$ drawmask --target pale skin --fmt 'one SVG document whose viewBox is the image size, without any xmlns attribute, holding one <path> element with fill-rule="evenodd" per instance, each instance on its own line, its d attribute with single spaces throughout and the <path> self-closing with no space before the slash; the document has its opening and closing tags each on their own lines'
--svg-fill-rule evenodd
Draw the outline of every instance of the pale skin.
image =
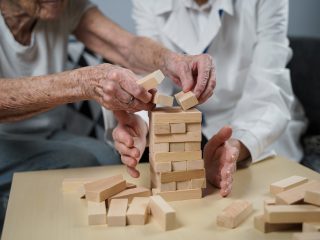
<svg viewBox="0 0 320 240">
<path fill-rule="evenodd" d="M 237 162 L 242 161 L 250 157 L 250 153 L 244 144 L 237 139 L 232 138 L 232 126 L 226 126 L 221 129 L 213 136 L 211 138 L 203 149 L 203 155 L 205 163 L 206 173 L 207 180 L 212 184 L 220 189 L 220 194 L 224 197 L 230 194 L 232 188 L 233 176 L 236 170 Z M 141 156 L 145 149 L 146 145 L 146 139 L 148 132 L 148 126 L 139 116 L 132 114 L 125 115 L 123 114 L 116 114 L 117 118 L 120 119 L 120 122 L 113 132 L 113 137 L 115 141 L 115 146 L 121 155 L 122 162 L 126 165 L 129 173 L 133 177 L 139 177 L 140 173 L 136 168 Z M 195 0 L 200 5 L 207 3 L 207 0 Z M 124 119 L 129 119 L 129 122 L 123 123 Z"/>
<path fill-rule="evenodd" d="M 17 121 L 28 118 L 62 104 L 88 99 L 96 101 L 108 109 L 116 111 L 121 110 L 132 112 L 143 110 L 150 110 L 154 105 L 150 103 L 153 95 L 135 83 L 139 79 L 134 73 L 145 73 L 160 69 L 178 85 L 182 87 L 185 92 L 191 90 L 195 93 L 201 103 L 205 101 L 212 96 L 215 85 L 215 77 L 212 59 L 209 55 L 186 56 L 174 53 L 148 38 L 134 36 L 124 30 L 107 18 L 96 8 L 87 10 L 73 34 L 88 47 L 105 58 L 124 67 L 119 67 L 109 64 L 104 64 L 61 73 L 44 76 L 30 77 L 26 76 L 14 79 L 0 78 L 0 122 L 8 122 Z M 8 27 L 17 41 L 24 45 L 30 44 L 32 32 L 37 21 L 41 20 L 50 21 L 58 18 L 65 7 L 67 0 L 54 0 L 50 1 L 38 0 L 0 0 L 0 6 L 1 12 Z"/>
</svg>

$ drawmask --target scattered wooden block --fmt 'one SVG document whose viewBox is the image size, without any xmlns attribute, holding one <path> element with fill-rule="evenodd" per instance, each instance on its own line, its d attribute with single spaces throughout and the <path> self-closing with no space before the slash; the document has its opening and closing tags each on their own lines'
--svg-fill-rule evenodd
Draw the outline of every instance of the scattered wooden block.
<svg viewBox="0 0 320 240">
<path fill-rule="evenodd" d="M 185 161 L 175 161 L 170 163 L 172 163 L 172 171 L 187 171 L 187 162 Z"/>
<path fill-rule="evenodd" d="M 167 106 L 170 107 L 174 104 L 173 103 L 174 98 L 172 96 L 168 96 L 160 94 L 161 93 L 156 92 L 154 96 L 153 97 L 152 103 L 153 102 L 155 104 L 159 104 L 163 106 Z"/>
<path fill-rule="evenodd" d="M 88 201 L 100 202 L 104 201 L 114 195 L 126 189 L 126 181 L 124 180 L 123 179 L 122 175 L 117 175 L 110 177 L 106 178 L 97 180 L 89 183 L 84 184 L 85 194 Z"/>
<path fill-rule="evenodd" d="M 134 197 L 148 197 L 151 195 L 151 191 L 148 189 L 144 187 L 138 186 L 138 187 L 131 189 L 127 189 L 115 195 L 108 199 L 108 205 L 109 205 L 111 200 L 114 199 L 128 199 L 129 203 L 131 202 Z"/>
<path fill-rule="evenodd" d="M 151 211 L 151 213 L 162 228 L 165 231 L 174 229 L 175 228 L 176 220 L 176 213 L 174 209 L 160 196 L 151 196 L 150 199 L 150 204 L 149 204 Z"/>
<path fill-rule="evenodd" d="M 201 123 L 187 123 L 186 126 L 187 129 L 185 130 L 188 132 L 195 132 L 199 131 L 201 132 L 202 130 Z"/>
<path fill-rule="evenodd" d="M 128 199 L 112 199 L 110 203 L 108 212 L 107 217 L 108 226 L 126 226 L 126 215 L 128 204 Z"/>
<path fill-rule="evenodd" d="M 153 149 L 150 151 L 155 152 L 168 152 L 170 151 L 169 144 L 170 143 L 154 143 L 152 147 L 150 145 L 150 149 Z"/>
<path fill-rule="evenodd" d="M 150 198 L 148 197 L 134 197 L 128 209 L 127 214 L 127 219 L 128 225 L 142 225 L 146 224 L 149 210 L 148 211 Z"/>
<path fill-rule="evenodd" d="M 157 108 L 151 111 L 150 114 L 151 119 L 153 124 L 162 123 L 201 123 L 202 119 L 202 113 L 198 110 L 194 108 L 184 111 L 179 107 L 164 107 L 160 108 Z"/>
<path fill-rule="evenodd" d="M 251 203 L 247 201 L 243 200 L 236 200 L 221 212 L 217 217 L 217 225 L 222 227 L 231 228 L 235 228 L 241 224 L 252 212 L 253 211 Z"/>
<path fill-rule="evenodd" d="M 204 160 L 200 159 L 196 160 L 192 159 L 193 160 L 188 160 L 187 163 L 187 171 L 201 169 L 205 168 L 204 167 Z"/>
<path fill-rule="evenodd" d="M 313 222 L 320 221 L 320 208 L 317 207 L 312 205 L 266 205 L 265 208 L 265 212 L 264 216 L 267 222 L 270 223 L 294 223 Z"/>
<path fill-rule="evenodd" d="M 184 93 L 183 91 L 176 94 L 175 97 L 178 103 L 183 109 L 183 110 L 187 110 L 193 107 L 199 103 L 194 93 L 190 91 L 186 93 Z"/>
<path fill-rule="evenodd" d="M 169 143 L 170 148 L 170 152 L 184 152 L 185 150 L 185 143 L 181 142 L 183 143 L 176 142 L 172 142 L 174 143 Z"/>
<path fill-rule="evenodd" d="M 159 135 L 155 135 L 153 140 L 154 140 L 155 143 L 160 143 L 164 142 L 168 143 L 175 142 L 190 142 L 201 141 L 202 137 L 201 132 L 186 132 L 188 133 L 174 134 L 169 134 Z"/>
<path fill-rule="evenodd" d="M 155 88 L 162 82 L 165 77 L 161 71 L 159 70 L 156 71 L 146 76 L 141 79 L 138 80 L 137 83 L 138 84 L 147 90 L 149 90 Z"/>
<path fill-rule="evenodd" d="M 276 182 L 270 185 L 270 193 L 274 194 L 278 194 L 279 193 L 295 187 L 307 182 L 308 180 L 307 178 L 299 176 L 292 176 L 287 178 Z"/>
<path fill-rule="evenodd" d="M 160 124 L 156 124 L 153 126 L 154 134 L 170 134 L 170 124 L 168 123 L 160 123 L 162 124 L 158 123 Z"/>
<path fill-rule="evenodd" d="M 186 133 L 186 123 L 171 123 L 170 125 L 170 129 L 171 133 Z"/>
<path fill-rule="evenodd" d="M 313 180 L 306 183 L 300 185 L 296 187 L 280 193 L 276 194 L 276 203 L 279 204 L 293 204 L 301 202 L 304 198 L 305 192 L 308 190 L 315 190 L 320 189 L 320 182 L 318 181 L 313 181 Z"/>
<path fill-rule="evenodd" d="M 90 177 L 92 178 L 67 178 L 63 179 L 62 185 L 62 189 L 64 193 L 73 193 L 77 192 L 80 187 L 83 187 L 84 184 L 100 179 L 98 178 Z"/>
<path fill-rule="evenodd" d="M 107 212 L 105 202 L 98 202 L 100 203 L 88 201 L 87 205 L 88 217 L 88 224 L 91 225 L 98 225 L 107 224 Z"/>
<path fill-rule="evenodd" d="M 161 183 L 175 182 L 182 181 L 187 181 L 192 179 L 205 178 L 205 169 L 198 169 L 200 170 L 183 171 L 171 172 L 167 172 L 159 173 Z"/>
<path fill-rule="evenodd" d="M 171 172 L 172 170 L 172 166 L 171 162 L 156 162 L 152 160 L 152 159 L 151 157 L 149 161 L 155 173 L 156 172 L 158 173 L 163 172 Z"/>
<path fill-rule="evenodd" d="M 202 157 L 202 152 L 200 151 L 195 151 L 193 152 L 177 152 L 159 153 L 154 153 L 152 157 L 152 159 L 156 162 L 163 162 L 180 161 L 184 161 L 197 159 L 201 159 Z"/>
<path fill-rule="evenodd" d="M 200 189 L 196 189 L 180 190 L 168 192 L 159 192 L 159 190 L 157 189 L 152 189 L 152 193 L 155 195 L 159 195 L 163 197 L 166 201 L 177 201 L 186 200 L 197 199 L 201 199 L 202 197 L 202 190 Z"/>
<path fill-rule="evenodd" d="M 201 149 L 201 142 L 185 142 L 185 151 L 200 151 Z"/>
<path fill-rule="evenodd" d="M 307 232 L 303 233 L 294 233 L 292 239 L 293 240 L 319 240 L 320 238 L 320 233 L 314 232 Z"/>
<path fill-rule="evenodd" d="M 191 182 L 189 179 L 188 181 L 184 181 L 176 182 L 176 189 L 179 190 L 185 190 L 190 189 Z"/>
<path fill-rule="evenodd" d="M 320 232 L 320 221 L 318 222 L 303 223 L 303 232 Z"/>
<path fill-rule="evenodd" d="M 304 202 L 315 205 L 320 206 L 320 188 L 316 190 L 308 190 L 305 192 L 304 201 Z"/>
<path fill-rule="evenodd" d="M 191 179 L 190 186 L 191 189 L 204 188 L 206 188 L 206 180 L 205 178 L 202 178 L 198 179 Z"/>
<path fill-rule="evenodd" d="M 268 223 L 266 222 L 263 214 L 254 217 L 254 227 L 258 230 L 264 233 L 274 232 L 281 231 L 286 231 L 290 230 L 301 231 L 301 224 L 292 223 L 288 224 L 276 224 Z"/>
</svg>

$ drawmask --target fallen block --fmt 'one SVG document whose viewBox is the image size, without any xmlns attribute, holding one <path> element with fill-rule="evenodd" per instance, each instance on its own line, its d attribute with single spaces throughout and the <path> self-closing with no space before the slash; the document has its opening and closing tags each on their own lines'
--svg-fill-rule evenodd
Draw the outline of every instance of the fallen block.
<svg viewBox="0 0 320 240">
<path fill-rule="evenodd" d="M 128 204 L 128 199 L 112 199 L 110 203 L 108 212 L 107 217 L 108 226 L 126 226 L 126 215 Z"/>
<path fill-rule="evenodd" d="M 163 95 L 157 92 L 153 97 L 152 103 L 153 102 L 155 104 L 159 104 L 163 106 L 167 106 L 170 107 L 174 104 L 173 103 L 174 98 L 171 96 L 169 96 Z"/>
<path fill-rule="evenodd" d="M 151 213 L 162 228 L 165 231 L 174 229 L 175 228 L 176 220 L 176 213 L 174 209 L 160 196 L 151 196 L 149 205 L 150 207 Z"/>
<path fill-rule="evenodd" d="M 98 202 L 100 203 L 88 201 L 87 205 L 88 217 L 88 224 L 91 225 L 98 225 L 107 224 L 107 212 L 105 202 Z"/>
<path fill-rule="evenodd" d="M 270 187 L 270 193 L 274 194 L 278 194 L 279 193 L 295 187 L 307 182 L 308 180 L 307 178 L 299 176 L 292 176 L 287 178 L 276 182 L 271 184 Z"/>
<path fill-rule="evenodd" d="M 149 90 L 155 88 L 162 82 L 165 77 L 161 71 L 159 70 L 156 71 L 146 76 L 141 79 L 138 80 L 137 83 L 138 84 L 144 88 L 144 89 Z"/>
<path fill-rule="evenodd" d="M 318 222 L 308 222 L 310 223 L 304 222 L 303 225 L 303 232 L 320 232 L 320 221 Z"/>
<path fill-rule="evenodd" d="M 108 207 L 112 199 L 128 199 L 128 202 L 131 203 L 132 199 L 135 197 L 148 197 L 151 195 L 151 191 L 148 189 L 144 187 L 138 186 L 138 187 L 131 189 L 127 189 L 117 194 L 112 196 L 112 197 L 108 199 Z"/>
<path fill-rule="evenodd" d="M 194 93 L 190 91 L 186 93 L 185 93 L 182 91 L 175 95 L 175 97 L 178 103 L 183 109 L 183 110 L 187 110 L 193 107 L 199 103 Z"/>
<path fill-rule="evenodd" d="M 217 225 L 222 227 L 231 228 L 235 228 L 241 224 L 252 212 L 253 211 L 251 203 L 247 201 L 243 200 L 236 200 L 221 212 L 217 217 Z"/>
<path fill-rule="evenodd" d="M 316 232 L 306 232 L 302 233 L 294 233 L 292 239 L 293 240 L 319 240 L 320 238 L 320 233 Z"/>
<path fill-rule="evenodd" d="M 320 188 L 316 190 L 308 190 L 305 192 L 304 201 L 304 202 L 315 205 L 320 206 Z"/>
<path fill-rule="evenodd" d="M 202 197 L 202 191 L 199 187 L 199 189 L 195 189 L 181 190 L 166 192 L 159 192 L 159 190 L 157 189 L 152 189 L 153 196 L 154 195 L 159 195 L 165 199 L 165 200 L 170 202 L 171 201 L 192 200 L 190 199 L 201 199 Z"/>
<path fill-rule="evenodd" d="M 127 214 L 127 219 L 128 225 L 142 225 L 146 224 L 148 216 L 149 208 L 149 204 L 150 198 L 148 197 L 134 197 L 128 209 Z"/>
<path fill-rule="evenodd" d="M 292 223 L 286 224 L 288 223 L 280 224 L 275 224 L 266 222 L 263 214 L 254 217 L 254 227 L 258 230 L 264 233 L 274 232 L 283 231 L 293 230 L 297 231 L 301 231 L 302 225 L 301 223 Z"/>
</svg>

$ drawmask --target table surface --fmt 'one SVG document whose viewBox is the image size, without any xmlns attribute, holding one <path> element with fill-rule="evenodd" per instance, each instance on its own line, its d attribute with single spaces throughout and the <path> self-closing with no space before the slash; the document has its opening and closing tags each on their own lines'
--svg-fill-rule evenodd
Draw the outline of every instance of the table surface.
<svg viewBox="0 0 320 240">
<path fill-rule="evenodd" d="M 320 180 L 320 175 L 294 162 L 281 158 L 272 158 L 252 165 L 248 168 L 237 171 L 234 178 L 233 190 L 230 196 L 224 199 L 220 196 L 218 190 L 211 187 L 206 189 L 210 194 L 201 199 L 175 202 L 170 202 L 177 214 L 177 229 L 165 232 L 161 230 L 152 217 L 145 226 L 110 227 L 106 226 L 88 226 L 87 219 L 86 201 L 78 199 L 74 194 L 63 194 L 61 187 L 63 178 L 77 177 L 108 176 L 122 173 L 127 180 L 142 186 L 149 187 L 149 177 L 148 164 L 140 164 L 141 175 L 139 179 L 131 179 L 122 165 L 113 166 L 58 170 L 16 173 L 14 177 L 2 236 L 2 240 L 41 239 L 51 240 L 75 240 L 90 239 L 94 240 L 117 239 L 140 239 L 144 238 L 153 239 L 162 239 L 167 236 L 171 239 L 193 239 L 197 237 L 201 239 L 248 239 L 291 239 L 292 233 L 286 232 L 264 234 L 254 229 L 253 224 L 253 216 L 263 212 L 263 200 L 271 196 L 268 191 L 270 183 L 274 182 L 293 175 L 299 175 Z M 254 213 L 243 223 L 238 228 L 230 230 L 216 226 L 216 215 L 235 199 L 247 199 L 253 203 Z"/>
</svg>

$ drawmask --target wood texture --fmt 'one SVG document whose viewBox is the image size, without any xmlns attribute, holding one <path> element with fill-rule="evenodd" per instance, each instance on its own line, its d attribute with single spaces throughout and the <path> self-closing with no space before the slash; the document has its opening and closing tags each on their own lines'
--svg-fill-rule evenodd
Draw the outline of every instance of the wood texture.
<svg viewBox="0 0 320 240">
<path fill-rule="evenodd" d="M 183 91 L 176 94 L 175 97 L 179 105 L 185 110 L 187 110 L 193 107 L 199 103 L 194 93 L 190 91 L 186 93 L 183 92 Z"/>
<path fill-rule="evenodd" d="M 169 142 L 170 152 L 184 152 L 185 150 L 185 144 L 184 142 L 180 143 L 182 142 L 171 142 L 170 144 Z"/>
<path fill-rule="evenodd" d="M 186 132 L 188 133 L 180 134 L 171 134 L 155 135 L 153 139 L 154 143 L 158 143 L 167 142 L 171 143 L 172 142 L 188 142 L 201 141 L 202 135 L 201 137 L 201 132 Z"/>
<path fill-rule="evenodd" d="M 202 131 L 202 128 L 201 123 L 187 123 L 186 126 L 186 130 L 187 132 L 191 132 Z"/>
<path fill-rule="evenodd" d="M 201 151 L 196 151 L 192 152 L 177 152 L 159 153 L 154 153 L 152 159 L 156 162 L 165 162 L 180 161 L 197 160 L 201 159 L 202 155 Z"/>
<path fill-rule="evenodd" d="M 263 214 L 254 217 L 254 227 L 258 230 L 264 233 L 276 232 L 283 231 L 293 230 L 296 231 L 301 231 L 302 226 L 300 223 L 296 224 L 297 223 L 286 224 L 288 223 L 280 224 L 276 224 L 268 223 L 266 222 Z"/>
<path fill-rule="evenodd" d="M 186 123 L 171 123 L 170 125 L 170 129 L 171 133 L 186 133 Z"/>
<path fill-rule="evenodd" d="M 155 124 L 153 127 L 154 134 L 160 134 L 158 135 L 165 134 L 170 134 L 170 124 L 168 123 L 158 123 L 160 124 Z"/>
<path fill-rule="evenodd" d="M 91 177 L 89 178 L 67 178 L 63 179 L 62 186 L 62 191 L 65 193 L 72 193 L 77 192 L 80 187 L 83 187 L 84 184 L 100 179 L 96 177 Z"/>
<path fill-rule="evenodd" d="M 172 170 L 172 166 L 171 162 L 154 162 L 151 157 L 149 161 L 154 171 L 155 172 L 159 173 L 160 172 L 170 172 Z"/>
<path fill-rule="evenodd" d="M 161 183 L 175 182 L 180 181 L 185 181 L 193 179 L 204 178 L 205 176 L 205 169 L 198 169 L 200 170 L 183 171 L 171 172 L 167 172 L 159 173 L 160 175 L 160 179 Z"/>
<path fill-rule="evenodd" d="M 157 92 L 153 97 L 152 103 L 153 102 L 154 104 L 158 104 L 164 106 L 170 107 L 174 104 L 173 103 L 174 98 L 171 96 L 164 95 Z"/>
<path fill-rule="evenodd" d="M 274 194 L 278 194 L 279 193 L 295 187 L 307 182 L 308 180 L 307 178 L 299 176 L 292 176 L 276 182 L 270 185 L 270 193 Z"/>
<path fill-rule="evenodd" d="M 202 178 L 198 179 L 191 179 L 190 186 L 191 189 L 204 188 L 206 188 L 206 180 L 205 178 Z"/>
<path fill-rule="evenodd" d="M 190 189 L 191 182 L 189 179 L 188 181 L 184 181 L 176 182 L 176 189 L 179 190 L 185 190 Z"/>
<path fill-rule="evenodd" d="M 151 111 L 150 114 L 152 121 L 153 124 L 162 123 L 201 123 L 202 119 L 202 113 L 198 110 L 194 108 L 184 111 L 179 107 L 172 107 L 168 108 L 165 107 L 161 108 L 157 108 Z"/>
<path fill-rule="evenodd" d="M 170 163 L 172 163 L 172 171 L 187 171 L 187 162 L 185 161 L 175 161 Z"/>
<path fill-rule="evenodd" d="M 303 232 L 320 232 L 320 221 L 318 222 L 309 222 L 311 223 L 305 222 L 303 224 Z"/>
<path fill-rule="evenodd" d="M 185 145 L 185 151 L 200 151 L 201 149 L 201 142 L 186 142 Z"/>
<path fill-rule="evenodd" d="M 128 199 L 112 199 L 109 206 L 107 217 L 108 226 L 126 226 L 126 215 L 128 204 Z"/>
<path fill-rule="evenodd" d="M 151 191 L 147 188 L 139 186 L 138 187 L 131 189 L 127 189 L 115 195 L 108 199 L 108 205 L 109 205 L 111 200 L 114 199 L 128 199 L 129 203 L 131 203 L 132 199 L 135 197 L 147 197 L 151 195 Z"/>
<path fill-rule="evenodd" d="M 304 201 L 304 202 L 315 205 L 320 206 L 320 188 L 316 190 L 308 190 L 305 192 Z"/>
<path fill-rule="evenodd" d="M 149 90 L 157 87 L 163 80 L 165 78 L 163 74 L 160 70 L 158 70 L 146 76 L 141 79 L 138 80 L 137 83 L 138 84 L 147 90 Z"/>
<path fill-rule="evenodd" d="M 128 225 L 142 225 L 146 224 L 148 216 L 148 211 L 150 198 L 148 197 L 134 197 L 128 209 L 127 214 L 127 221 Z"/>
<path fill-rule="evenodd" d="M 170 143 L 153 143 L 153 144 L 152 148 L 150 145 L 150 149 L 153 149 L 150 151 L 155 152 L 168 152 L 170 151 L 169 144 Z"/>
<path fill-rule="evenodd" d="M 107 224 L 107 212 L 105 202 L 98 202 L 100 203 L 88 201 L 87 204 L 88 220 L 88 224 L 91 225 L 100 225 Z"/>
<path fill-rule="evenodd" d="M 204 167 L 204 160 L 200 159 L 190 159 L 192 160 L 188 160 L 187 163 L 187 169 L 188 171 L 192 170 L 203 169 Z"/>
<path fill-rule="evenodd" d="M 163 197 L 166 201 L 177 201 L 186 200 L 197 199 L 201 199 L 202 197 L 202 190 L 200 189 L 196 189 L 180 190 L 168 192 L 159 192 L 159 190 L 157 189 L 152 189 L 152 193 L 155 195 L 159 195 Z"/>
</svg>

